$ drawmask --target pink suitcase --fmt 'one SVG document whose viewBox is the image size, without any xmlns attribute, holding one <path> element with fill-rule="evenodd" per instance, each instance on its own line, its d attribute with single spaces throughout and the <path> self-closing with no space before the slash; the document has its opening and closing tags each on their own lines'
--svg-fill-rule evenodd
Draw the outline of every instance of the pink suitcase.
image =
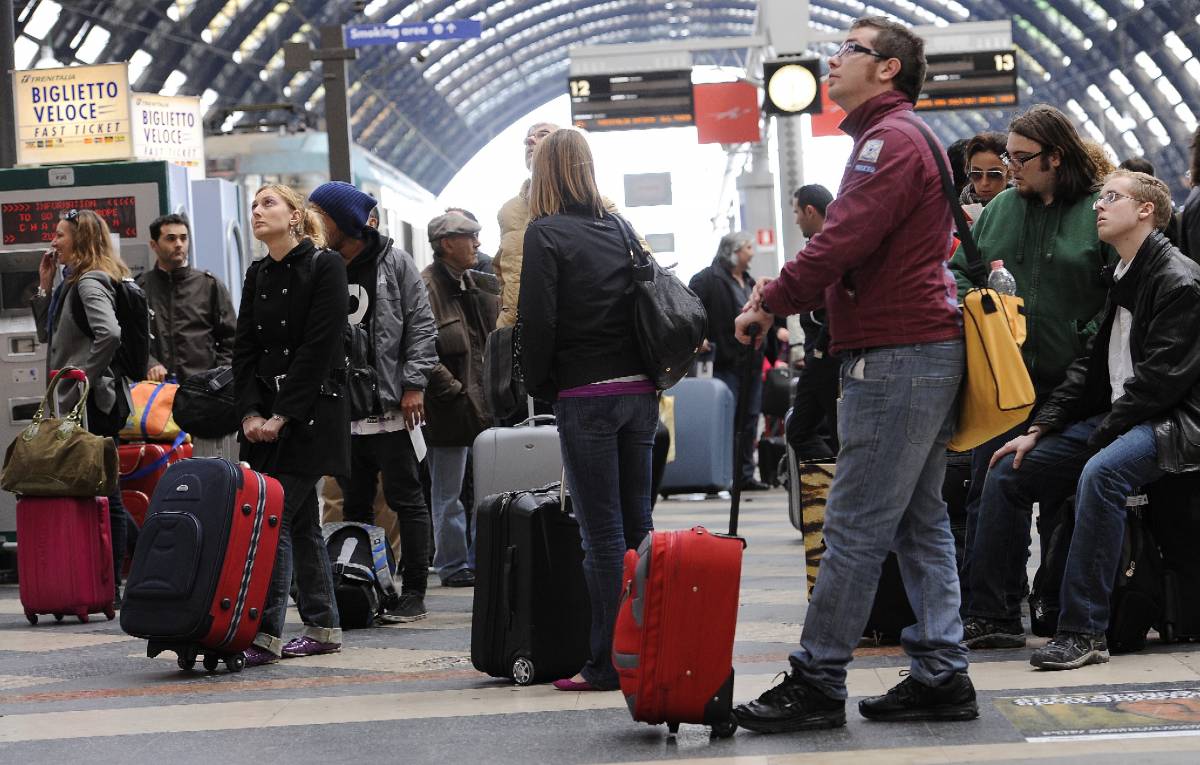
<svg viewBox="0 0 1200 765">
<path fill-rule="evenodd" d="M 53 614 L 58 622 L 67 614 L 73 614 L 86 624 L 91 613 L 102 613 L 110 620 L 114 618 L 114 575 L 108 498 L 44 497 L 25 496 L 17 500 L 18 567 L 20 600 L 30 624 L 37 624 L 39 614 Z"/>
</svg>

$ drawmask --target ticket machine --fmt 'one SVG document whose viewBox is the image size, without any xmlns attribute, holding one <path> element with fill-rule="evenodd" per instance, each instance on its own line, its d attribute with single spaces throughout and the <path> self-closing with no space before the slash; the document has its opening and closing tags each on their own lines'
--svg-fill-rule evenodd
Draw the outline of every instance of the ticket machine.
<svg viewBox="0 0 1200 765">
<path fill-rule="evenodd" d="M 191 187 L 185 169 L 165 162 L 129 162 L 12 169 L 0 169 L 0 408 L 0 450 L 28 425 L 46 388 L 46 347 L 38 342 L 29 302 L 38 285 L 38 263 L 62 214 L 71 209 L 89 209 L 100 215 L 119 238 L 121 258 L 137 274 L 153 265 L 153 255 L 149 247 L 149 223 L 167 212 L 186 213 L 196 226 L 210 224 L 192 217 Z M 0 490 L 0 542 L 11 546 L 15 541 L 15 497 Z"/>
</svg>

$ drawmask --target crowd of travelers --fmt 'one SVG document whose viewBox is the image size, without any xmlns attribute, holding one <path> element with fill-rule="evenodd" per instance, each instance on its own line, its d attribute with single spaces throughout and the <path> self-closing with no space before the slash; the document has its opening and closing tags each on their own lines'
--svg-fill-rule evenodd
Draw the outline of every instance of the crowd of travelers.
<svg viewBox="0 0 1200 765">
<path fill-rule="evenodd" d="M 1200 185 L 1177 213 L 1168 189 L 1142 157 L 1116 167 L 1054 107 L 1038 104 L 1015 117 L 1005 133 L 980 133 L 950 147 L 956 201 L 946 195 L 939 166 L 948 159 L 912 111 L 925 78 L 924 42 L 906 27 L 874 16 L 857 20 L 829 64 L 829 96 L 843 108 L 854 147 L 836 196 L 817 184 L 795 190 L 791 208 L 807 242 L 774 279 L 751 279 L 754 240 L 736 231 L 721 238 L 713 262 L 690 281 L 707 310 L 713 375 L 738 393 L 746 343 L 762 365 L 763 342 L 788 342 L 783 317 L 799 315 L 805 349 L 786 437 L 800 458 L 838 459 L 825 513 L 825 551 L 800 640 L 783 681 L 734 711 L 740 726 L 765 733 L 844 725 L 847 669 L 872 605 L 863 594 L 893 550 L 917 621 L 901 633 L 911 672 L 888 693 L 859 702 L 862 715 L 877 720 L 968 720 L 979 714 L 967 664 L 971 650 L 1026 646 L 1021 611 L 1034 505 L 1054 508 L 1074 496 L 1075 529 L 1063 575 L 1058 633 L 1030 657 L 1039 669 L 1070 669 L 1110 660 L 1105 634 L 1128 497 L 1165 474 L 1200 469 Z M 210 274 L 189 267 L 189 222 L 174 214 L 150 226 L 156 263 L 137 278 L 154 310 L 151 361 L 146 370 L 119 370 L 116 284 L 129 276 L 100 217 L 84 209 L 59 220 L 32 306 L 53 367 L 80 366 L 93 382 L 87 406 L 90 430 L 114 438 L 130 410 L 121 377 L 180 380 L 225 363 L 235 371 L 241 458 L 285 488 L 281 543 L 259 634 L 245 656 L 249 666 L 340 650 L 343 641 L 321 525 L 317 488 L 341 495 L 345 520 L 372 522 L 380 498 L 399 523 L 401 593 L 382 618 L 400 623 L 423 619 L 430 565 L 444 587 L 474 585 L 474 552 L 464 493 L 472 441 L 494 422 L 483 387 L 483 354 L 491 331 L 521 322 L 523 376 L 530 394 L 553 407 L 566 477 L 580 529 L 591 609 L 590 658 L 576 675 L 555 683 L 562 690 L 607 690 L 619 686 L 611 658 L 623 556 L 651 531 L 651 457 L 660 406 L 634 344 L 630 251 L 615 205 L 600 194 L 585 134 L 541 122 L 530 127 L 523 146 L 530 177 L 498 213 L 502 239 L 494 259 L 479 252 L 481 227 L 469 211 L 453 207 L 427 224 L 435 260 L 425 269 L 379 229 L 375 198 L 346 182 L 323 183 L 306 197 L 286 185 L 266 184 L 253 197 L 250 228 L 267 253 L 247 269 L 236 319 L 227 289 Z M 1027 335 L 1021 351 L 1037 397 L 1029 419 L 973 450 L 961 571 L 941 491 L 965 361 L 961 297 L 973 288 L 965 252 L 955 238 L 952 203 L 962 206 L 984 261 L 1002 261 L 1024 302 Z M 362 332 L 378 400 L 354 414 L 345 387 L 347 336 Z M 735 424 L 745 458 L 733 480 L 755 490 L 753 448 L 762 400 L 761 378 L 755 377 L 743 420 Z M 119 493 L 110 499 L 115 556 L 123 554 L 127 520 Z M 305 627 L 285 643 L 283 616 L 293 595 Z M 1193 145 L 1192 177 L 1200 177 L 1200 131 Z"/>
</svg>

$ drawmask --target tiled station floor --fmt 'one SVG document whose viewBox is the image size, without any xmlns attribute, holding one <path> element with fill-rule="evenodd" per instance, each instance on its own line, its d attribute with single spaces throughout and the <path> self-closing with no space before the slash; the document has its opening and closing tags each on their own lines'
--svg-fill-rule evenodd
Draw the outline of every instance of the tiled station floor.
<svg viewBox="0 0 1200 765">
<path fill-rule="evenodd" d="M 1038 672 L 1027 664 L 1030 649 L 975 653 L 971 673 L 980 695 L 981 719 L 970 723 L 872 724 L 858 716 L 852 698 L 844 730 L 762 737 L 742 730 L 731 740 L 710 741 L 705 728 L 685 725 L 674 739 L 665 730 L 631 722 L 620 693 L 564 693 L 547 686 L 521 688 L 476 673 L 469 660 L 471 590 L 441 589 L 433 578 L 427 600 L 431 617 L 421 622 L 348 633 L 343 652 L 230 673 L 180 673 L 171 654 L 148 660 L 143 642 L 124 635 L 115 622 L 44 619 L 34 628 L 23 617 L 15 585 L 0 587 L 0 763 L 96 762 L 189 764 L 378 762 L 399 763 L 576 763 L 701 761 L 707 764 L 1055 762 L 1118 763 L 1200 763 L 1200 652 L 1187 645 L 1152 644 L 1144 653 L 1115 657 L 1111 663 L 1063 673 Z M 799 534 L 788 524 L 783 492 L 747 495 L 741 528 L 748 541 L 736 647 L 737 699 L 748 699 L 770 685 L 798 637 L 805 612 L 803 550 Z M 860 648 L 849 674 L 853 697 L 879 693 L 897 682 L 906 662 L 897 647 Z M 660 504 L 654 518 L 659 528 L 724 527 L 726 500 L 672 500 Z"/>
</svg>

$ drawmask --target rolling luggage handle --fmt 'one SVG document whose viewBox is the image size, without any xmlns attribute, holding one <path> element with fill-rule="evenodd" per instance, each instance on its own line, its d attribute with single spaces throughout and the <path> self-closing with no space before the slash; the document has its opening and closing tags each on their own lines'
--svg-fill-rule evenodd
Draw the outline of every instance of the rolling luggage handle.
<svg viewBox="0 0 1200 765">
<path fill-rule="evenodd" d="M 741 422 L 745 415 L 754 374 L 761 374 L 761 370 L 755 369 L 751 363 L 754 357 L 753 351 L 759 330 L 758 324 L 752 324 L 746 329 L 751 342 L 743 348 L 742 354 L 745 358 L 744 370 L 736 401 L 734 418 L 733 483 L 731 491 L 731 506 L 728 536 L 737 537 L 741 495 L 741 483 L 740 472 L 743 459 L 743 444 L 741 436 Z M 742 540 L 744 547 L 746 542 Z"/>
</svg>

